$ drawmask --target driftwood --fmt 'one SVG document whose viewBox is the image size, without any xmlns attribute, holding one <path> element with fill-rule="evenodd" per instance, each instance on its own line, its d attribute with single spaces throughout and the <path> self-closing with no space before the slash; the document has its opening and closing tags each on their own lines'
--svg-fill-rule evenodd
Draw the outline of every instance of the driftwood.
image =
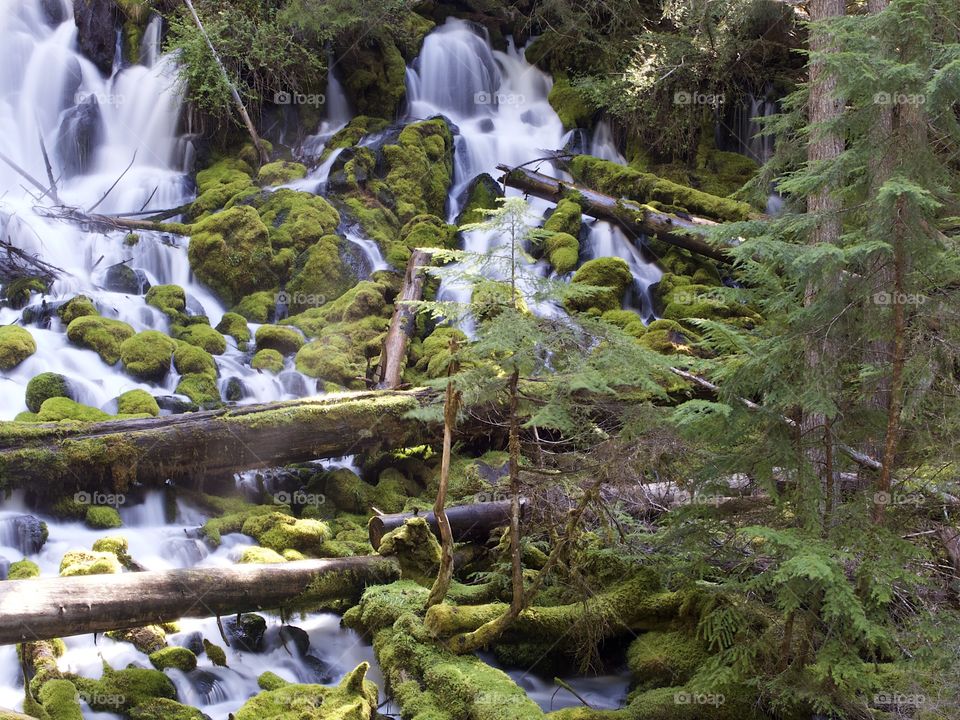
<svg viewBox="0 0 960 720">
<path fill-rule="evenodd" d="M 154 418 L 111 421 L 85 424 L 45 423 L 30 425 L 0 423 L 0 487 L 9 488 L 29 485 L 37 493 L 63 493 L 68 486 L 87 489 L 122 488 L 135 481 L 158 485 L 169 479 L 201 487 L 206 478 L 214 481 L 230 477 L 237 471 L 423 444 L 441 438 L 441 424 L 428 424 L 407 418 L 407 413 L 432 401 L 433 392 L 421 389 L 413 391 L 388 391 L 345 393 Z"/>
<path fill-rule="evenodd" d="M 64 272 L 60 269 L 28 254 L 6 241 L 0 239 L 0 281 L 6 282 L 25 277 L 34 277 L 51 281 Z"/>
<path fill-rule="evenodd" d="M 509 524 L 510 518 L 511 504 L 509 500 L 504 500 L 449 507 L 445 511 L 455 541 L 461 542 L 465 541 L 486 542 L 492 530 Z M 416 512 L 387 514 L 372 517 L 368 524 L 370 542 L 374 549 L 378 549 L 382 539 L 386 533 L 403 525 L 406 520 L 419 516 L 424 517 L 436 536 L 439 538 L 439 528 L 434 511 L 424 515 Z M 525 511 L 527 501 L 521 501 L 521 508 Z"/>
<path fill-rule="evenodd" d="M 706 230 L 717 225 L 715 221 L 691 216 L 687 218 L 661 211 L 626 199 L 618 199 L 583 186 L 567 182 L 527 169 L 498 165 L 498 170 L 505 172 L 500 182 L 529 194 L 554 202 L 567 197 L 575 198 L 585 214 L 615 223 L 631 235 L 655 235 L 664 242 L 710 258 L 721 263 L 731 263 L 731 258 L 723 249 L 715 247 L 705 240 Z"/>
<path fill-rule="evenodd" d="M 431 254 L 422 250 L 414 250 L 408 263 L 401 291 L 396 300 L 394 313 L 384 342 L 379 365 L 377 387 L 393 389 L 401 385 L 403 371 L 406 365 L 408 346 L 415 330 L 416 309 L 413 303 L 422 299 L 425 276 L 423 269 L 429 262 Z"/>
<path fill-rule="evenodd" d="M 123 214 L 115 215 L 90 214 L 74 207 L 64 206 L 59 206 L 55 208 L 35 208 L 36 213 L 52 219 L 76 223 L 86 230 L 109 232 L 114 230 L 131 231 L 151 231 L 182 235 L 188 235 L 190 231 L 189 226 L 181 223 L 168 223 L 151 220 L 138 220 L 127 217 Z"/>
<path fill-rule="evenodd" d="M 399 567 L 394 559 L 375 556 L 298 561 L 265 565 L 240 564 L 224 568 L 197 568 L 104 575 L 30 579 L 0 583 L 0 644 L 42 640 L 96 632 L 125 629 L 172 621 L 186 617 L 209 617 L 255 610 L 307 610 L 336 599 L 357 599 L 367 585 L 391 582 L 399 578 Z"/>
</svg>

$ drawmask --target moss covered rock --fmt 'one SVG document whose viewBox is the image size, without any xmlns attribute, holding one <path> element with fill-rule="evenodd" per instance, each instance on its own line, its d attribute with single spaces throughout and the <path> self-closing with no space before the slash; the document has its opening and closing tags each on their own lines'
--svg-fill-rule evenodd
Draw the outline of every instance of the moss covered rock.
<svg viewBox="0 0 960 720">
<path fill-rule="evenodd" d="M 643 634 L 631 643 L 628 653 L 628 664 L 635 680 L 640 688 L 649 688 L 681 685 L 687 682 L 708 657 L 708 653 L 702 641 L 697 638 L 693 632 L 673 631 L 653 631 Z"/>
<path fill-rule="evenodd" d="M 251 338 L 251 333 L 246 320 L 243 316 L 237 313 L 229 312 L 224 314 L 220 321 L 215 328 L 224 335 L 233 337 L 240 349 L 244 349 L 247 343 Z"/>
<path fill-rule="evenodd" d="M 125 370 L 135 377 L 150 381 L 159 381 L 166 375 L 170 368 L 173 355 L 176 348 L 176 343 L 162 332 L 151 330 L 138 333 L 124 341 L 120 347 L 120 356 Z"/>
<path fill-rule="evenodd" d="M 548 96 L 548 101 L 558 115 L 566 130 L 590 127 L 596 108 L 582 91 L 572 85 L 566 77 L 561 76 L 557 78 Z"/>
<path fill-rule="evenodd" d="M 242 160 L 229 158 L 220 160 L 209 167 L 197 173 L 198 195 L 191 207 L 190 214 L 192 218 L 198 218 L 223 207 L 232 199 L 257 192 L 252 180 L 251 166 Z"/>
<path fill-rule="evenodd" d="M 72 321 L 79 317 L 97 315 L 98 312 L 93 302 L 89 297 L 82 295 L 78 295 L 66 302 L 57 309 L 57 313 L 61 320 L 65 325 L 69 325 Z"/>
<path fill-rule="evenodd" d="M 206 715 L 198 709 L 167 698 L 155 698 L 142 703 L 131 709 L 128 713 L 130 720 L 206 720 L 210 717 Z"/>
<path fill-rule="evenodd" d="M 111 536 L 97 539 L 93 544 L 92 549 L 96 552 L 108 552 L 114 554 L 123 566 L 129 568 L 134 565 L 129 554 L 129 545 L 127 540 L 120 536 Z"/>
<path fill-rule="evenodd" d="M 225 353 L 227 345 L 226 340 L 222 334 L 208 324 L 204 317 L 203 322 L 192 322 L 186 325 L 173 325 L 170 332 L 174 338 L 188 344 L 196 346 L 213 355 L 219 355 Z"/>
<path fill-rule="evenodd" d="M 7 580 L 21 580 L 39 577 L 40 573 L 39 566 L 34 562 L 28 559 L 22 559 L 11 564 L 8 569 Z"/>
<path fill-rule="evenodd" d="M 223 402 L 215 379 L 205 373 L 189 373 L 182 376 L 175 390 L 177 394 L 185 395 L 195 404 L 204 408 L 217 407 Z"/>
<path fill-rule="evenodd" d="M 159 406 L 155 398 L 149 392 L 139 389 L 135 389 L 122 394 L 117 398 L 118 408 L 118 413 L 126 415 L 139 415 L 144 414 L 156 417 L 159 416 L 160 411 Z"/>
<path fill-rule="evenodd" d="M 184 647 L 172 646 L 161 649 L 149 655 L 149 658 L 152 665 L 159 670 L 164 670 L 168 668 L 175 668 L 187 673 L 197 667 L 197 659 L 193 652 Z"/>
<path fill-rule="evenodd" d="M 575 274 L 571 282 L 591 288 L 582 296 L 569 299 L 567 305 L 572 309 L 582 311 L 593 309 L 601 312 L 621 308 L 625 292 L 633 281 L 633 277 L 625 261 L 615 257 L 605 257 L 587 261 Z"/>
<path fill-rule="evenodd" d="M 261 546 L 275 551 L 279 553 L 287 549 L 292 549 L 315 555 L 319 553 L 324 541 L 330 537 L 330 527 L 319 520 L 309 519 L 298 519 L 282 513 L 276 512 L 270 514 L 254 515 L 247 518 L 242 525 L 241 532 L 255 538 Z"/>
<path fill-rule="evenodd" d="M 179 321 L 186 316 L 186 295 L 182 287 L 175 285 L 160 285 L 151 287 L 147 292 L 145 300 L 148 304 L 160 310 L 174 321 Z"/>
<path fill-rule="evenodd" d="M 235 720 L 336 720 L 374 720 L 378 704 L 377 686 L 364 678 L 370 665 L 364 662 L 345 676 L 337 687 L 305 684 L 281 684 L 282 680 L 272 673 L 264 679 L 263 684 L 268 688 L 245 703 L 235 714 Z"/>
<path fill-rule="evenodd" d="M 77 689 L 73 683 L 66 679 L 52 679 L 42 684 L 37 698 L 49 720 L 84 720 L 79 703 Z"/>
<path fill-rule="evenodd" d="M 164 629 L 158 625 L 149 625 L 136 628 L 106 632 L 107 636 L 119 642 L 128 642 L 142 652 L 148 655 L 167 646 L 166 633 Z"/>
<path fill-rule="evenodd" d="M 258 198 L 258 211 L 264 224 L 268 227 L 272 247 L 276 250 L 290 249 L 294 255 L 299 255 L 325 237 L 334 234 L 340 223 L 340 216 L 336 209 L 323 197 L 289 189 L 281 189 Z"/>
<path fill-rule="evenodd" d="M 275 186 L 285 184 L 306 177 L 307 173 L 307 168 L 303 165 L 299 163 L 281 160 L 263 165 L 258 172 L 257 180 L 257 184 L 263 187 Z"/>
<path fill-rule="evenodd" d="M 122 527 L 122 521 L 118 512 L 115 508 L 107 506 L 90 506 L 87 510 L 85 516 L 85 521 L 88 526 L 95 529 L 107 529 Z"/>
<path fill-rule="evenodd" d="M 211 354 L 202 348 L 185 342 L 178 343 L 173 355 L 173 362 L 176 370 L 180 375 L 202 374 L 216 379 L 217 373 L 216 362 Z"/>
<path fill-rule="evenodd" d="M 503 192 L 499 183 L 488 174 L 483 173 L 472 180 L 466 192 L 466 197 L 456 223 L 461 226 L 467 224 L 484 222 L 488 218 L 482 210 L 492 210 L 498 207 L 498 198 L 503 197 Z"/>
<path fill-rule="evenodd" d="M 251 365 L 254 369 L 263 370 L 277 374 L 283 370 L 284 364 L 283 356 L 277 350 L 271 349 L 265 349 L 257 352 L 252 358 Z"/>
<path fill-rule="evenodd" d="M 66 577 L 70 576 L 104 574 L 116 574 L 122 571 L 121 563 L 113 553 L 82 550 L 74 550 L 66 553 L 62 559 L 60 566 L 60 575 Z"/>
<path fill-rule="evenodd" d="M 406 521 L 401 527 L 387 533 L 382 537 L 378 552 L 384 556 L 396 556 L 401 566 L 402 576 L 422 583 L 426 585 L 431 585 L 438 569 L 441 555 L 441 548 L 429 525 L 423 517 L 416 517 Z"/>
<path fill-rule="evenodd" d="M 36 422 L 57 422 L 67 420 L 86 422 L 97 422 L 111 419 L 110 415 L 98 409 L 77 403 L 65 397 L 54 397 L 46 400 L 42 403 L 40 410 L 36 415 Z"/>
<path fill-rule="evenodd" d="M 244 549 L 238 562 L 242 564 L 271 564 L 287 562 L 286 558 L 274 550 L 262 547 L 249 547 Z"/>
<path fill-rule="evenodd" d="M 203 643 L 204 652 L 214 665 L 222 667 L 226 667 L 227 663 L 225 651 L 220 647 L 204 638 Z"/>
<path fill-rule="evenodd" d="M 269 349 L 275 350 L 283 355 L 295 354 L 304 344 L 304 340 L 301 334 L 293 328 L 270 325 L 264 325 L 256 330 L 256 347 L 258 351 Z"/>
<path fill-rule="evenodd" d="M 159 698 L 174 700 L 177 693 L 172 682 L 164 673 L 158 670 L 132 667 L 116 671 L 104 662 L 104 673 L 98 681 L 78 677 L 72 678 L 82 696 L 94 710 L 108 712 L 128 712 L 134 708 Z"/>
<path fill-rule="evenodd" d="M 31 334 L 26 329 L 12 325 L 0 326 L 0 370 L 8 370 L 18 365 L 36 352 L 36 344 Z"/>
<path fill-rule="evenodd" d="M 422 372 L 429 378 L 433 379 L 446 376 L 452 359 L 450 347 L 451 340 L 455 340 L 461 347 L 466 343 L 467 337 L 463 332 L 456 328 L 445 326 L 439 326 L 428 337 L 423 340 L 417 352 L 417 357 L 415 367 L 418 372 Z"/>
<path fill-rule="evenodd" d="M 67 328 L 67 337 L 73 343 L 92 350 L 98 353 L 103 361 L 110 365 L 116 364 L 120 359 L 120 348 L 123 342 L 134 336 L 135 332 L 131 326 L 121 321 L 106 318 L 96 315 L 86 315 L 74 319 Z"/>
<path fill-rule="evenodd" d="M 579 242 L 577 238 L 567 233 L 557 231 L 544 240 L 544 253 L 556 272 L 562 274 L 568 273 L 576 268 L 579 258 Z"/>
<path fill-rule="evenodd" d="M 248 295 L 238 302 L 232 312 L 251 322 L 258 323 L 265 323 L 271 320 L 275 315 L 277 300 L 277 294 L 269 291 L 260 291 Z"/>
<path fill-rule="evenodd" d="M 44 372 L 32 378 L 27 385 L 25 397 L 26 404 L 30 412 L 38 413 L 44 401 L 48 399 L 57 397 L 73 399 L 69 383 L 65 376 L 51 372 Z"/>
<path fill-rule="evenodd" d="M 402 130 L 395 145 L 385 145 L 382 150 L 387 169 L 385 183 L 396 199 L 396 214 L 401 223 L 406 223 L 416 215 L 423 214 L 443 215 L 445 203 L 453 175 L 453 141 L 449 126 L 441 117 L 411 124 Z"/>
</svg>

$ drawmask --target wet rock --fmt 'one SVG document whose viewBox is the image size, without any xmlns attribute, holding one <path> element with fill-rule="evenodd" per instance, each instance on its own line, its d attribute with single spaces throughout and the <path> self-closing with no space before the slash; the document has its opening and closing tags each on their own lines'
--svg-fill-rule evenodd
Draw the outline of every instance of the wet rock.
<svg viewBox="0 0 960 720">
<path fill-rule="evenodd" d="M 41 0 L 41 8 L 48 23 L 52 26 L 56 26 L 62 23 L 67 19 L 61 0 Z"/>
<path fill-rule="evenodd" d="M 165 411 L 169 414 L 181 414 L 190 411 L 193 406 L 191 402 L 180 397 L 169 395 L 164 396 L 158 396 L 155 398 L 161 411 Z"/>
<path fill-rule="evenodd" d="M 62 301 L 49 302 L 44 299 L 41 303 L 28 306 L 23 311 L 21 315 L 24 325 L 35 325 L 44 329 L 50 329 L 52 319 L 57 316 L 58 309 L 66 303 Z"/>
<path fill-rule="evenodd" d="M 102 131 L 102 119 L 98 101 L 95 96 L 89 96 L 70 109 L 66 111 L 58 131 L 55 147 L 55 151 L 66 179 L 89 171 L 95 150 L 98 145 Z"/>
<path fill-rule="evenodd" d="M 152 286 L 142 270 L 129 267 L 128 265 L 122 263 L 109 267 L 104 278 L 104 286 L 107 290 L 120 293 L 142 295 Z"/>
<path fill-rule="evenodd" d="M 321 684 L 328 685 L 334 683 L 337 677 L 337 672 L 330 664 L 311 654 L 306 654 L 301 659 L 301 665 L 297 668 L 298 679 L 300 682 Z"/>
<path fill-rule="evenodd" d="M 198 631 L 190 633 L 179 641 L 179 646 L 187 648 L 196 655 L 201 655 L 205 652 L 203 644 L 203 635 Z"/>
<path fill-rule="evenodd" d="M 310 645 L 310 639 L 308 633 L 299 627 L 286 625 L 279 628 L 279 639 L 287 648 L 292 650 L 295 648 L 297 655 L 305 655 L 309 649 Z"/>
<path fill-rule="evenodd" d="M 105 74 L 109 74 L 112 68 L 116 44 L 116 28 L 120 18 L 116 3 L 112 0 L 73 0 L 75 21 L 78 28 L 78 43 L 80 51 L 89 59 Z"/>
<path fill-rule="evenodd" d="M 224 393 L 225 400 L 229 402 L 237 402 L 244 398 L 247 394 L 246 389 L 242 381 L 236 377 L 230 377 L 227 382 Z"/>
<path fill-rule="evenodd" d="M 30 515 L 20 515 L 0 520 L 0 545 L 15 547 L 24 555 L 30 555 L 35 554 L 41 550 L 47 539 L 48 531 L 46 524 L 34 516 Z"/>
<path fill-rule="evenodd" d="M 231 618 L 223 623 L 227 635 L 230 640 L 230 646 L 250 652 L 261 652 L 263 648 L 263 638 L 266 631 L 266 619 L 254 613 L 246 613 L 236 617 Z"/>
<path fill-rule="evenodd" d="M 477 128 L 479 132 L 486 133 L 491 133 L 495 131 L 495 124 L 491 118 L 483 118 L 478 124 Z"/>
</svg>

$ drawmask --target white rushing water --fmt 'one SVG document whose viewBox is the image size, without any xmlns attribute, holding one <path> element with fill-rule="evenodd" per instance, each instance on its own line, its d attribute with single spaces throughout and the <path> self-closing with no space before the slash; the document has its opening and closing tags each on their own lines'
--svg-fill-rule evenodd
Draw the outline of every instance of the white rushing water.
<svg viewBox="0 0 960 720">
<path fill-rule="evenodd" d="M 115 63 L 115 71 L 107 77 L 79 53 L 71 1 L 61 0 L 63 22 L 51 26 L 43 9 L 44 0 L 0 0 L 0 152 L 35 179 L 47 178 L 42 147 L 47 149 L 62 203 L 107 214 L 173 208 L 190 201 L 193 149 L 187 137 L 178 135 L 182 102 L 177 90 L 174 59 L 160 54 L 161 20 L 152 17 L 144 34 L 139 64 Z M 477 173 L 493 173 L 497 163 L 520 164 L 540 156 L 540 150 L 561 148 L 569 137 L 547 102 L 550 78 L 526 62 L 520 49 L 498 52 L 466 23 L 452 20 L 427 37 L 420 60 L 408 71 L 411 119 L 443 113 L 457 125 L 456 173 L 448 217 L 455 219 L 463 192 Z M 191 276 L 184 239 L 143 231 L 137 244 L 126 245 L 124 232 L 93 233 L 49 217 L 53 204 L 5 165 L 0 172 L 0 237 L 65 271 L 44 296 L 34 295 L 27 305 L 35 311 L 82 293 L 92 298 L 103 316 L 121 319 L 138 330 L 169 330 L 167 318 L 136 293 L 108 289 L 105 278 L 108 268 L 124 262 L 152 285 L 173 283 L 186 289 L 190 313 L 206 315 L 214 326 L 226 310 L 217 298 Z M 43 576 L 57 576 L 62 556 L 70 550 L 89 549 L 98 538 L 122 535 L 129 543 L 130 555 L 148 570 L 231 565 L 253 541 L 243 535 L 227 535 L 214 551 L 196 536 L 205 515 L 179 502 L 172 509 L 159 490 L 121 502 L 122 529 L 93 531 L 82 524 L 42 516 L 50 536 L 40 548 L 35 533 L 37 516 L 19 493 L 3 500 L 0 509 L 0 578 L 12 562 L 28 557 L 39 565 Z M 198 669 L 187 674 L 168 669 L 181 701 L 199 707 L 214 720 L 224 720 L 258 690 L 256 677 L 268 669 L 291 681 L 334 683 L 364 659 L 373 663 L 370 678 L 384 688 L 370 645 L 329 614 L 318 613 L 295 622 L 311 639 L 307 656 L 292 656 L 277 639 L 282 620 L 270 614 L 264 653 L 227 648 L 228 669 L 216 667 L 202 654 Z M 160 383 L 141 383 L 89 351 L 70 344 L 55 313 L 45 312 L 29 329 L 37 344 L 37 353 L 0 377 L 0 421 L 25 410 L 24 389 L 31 378 L 46 370 L 66 375 L 78 402 L 112 411 L 115 397 L 140 387 L 156 395 L 171 395 L 179 379 L 173 371 Z M 267 401 L 313 394 L 317 383 L 295 371 L 291 358 L 278 376 L 251 370 L 248 356 L 228 337 L 228 352 L 216 358 L 223 393 L 235 378 L 242 384 L 242 402 Z M 105 659 L 114 667 L 150 666 L 148 658 L 129 644 L 91 635 L 66 638 L 67 653 L 59 660 L 61 669 L 97 679 Z M 583 256 L 610 254 L 625 257 L 643 289 L 657 276 L 631 243 L 604 223 L 592 223 Z M 350 109 L 335 73 L 330 75 L 326 119 L 312 140 L 315 152 L 350 119 Z M 22 708 L 23 688 L 14 646 L 0 646 L 0 707 Z M 379 247 L 355 227 L 340 228 L 361 259 L 357 272 L 362 277 L 387 267 Z M 622 697 L 623 678 L 569 679 L 570 684 L 602 706 L 616 706 Z M 169 642 L 191 646 L 200 635 L 222 646 L 215 619 L 185 620 Z M 531 677 L 517 678 L 545 708 L 579 704 L 575 698 L 554 696 L 556 685 Z M 319 168 L 291 188 L 323 193 L 336 152 Z M 591 142 L 594 152 L 622 162 L 606 129 L 598 129 Z M 486 251 L 501 241 L 496 236 L 472 233 L 467 248 Z M 0 324 L 24 323 L 22 310 L 1 308 Z M 117 718 L 109 713 L 96 713 L 84 704 L 84 718 Z M 554 175 L 562 172 L 547 161 L 540 169 Z M 541 214 L 550 205 L 534 200 L 534 209 Z M 530 271 L 547 273 L 541 264 Z"/>
</svg>

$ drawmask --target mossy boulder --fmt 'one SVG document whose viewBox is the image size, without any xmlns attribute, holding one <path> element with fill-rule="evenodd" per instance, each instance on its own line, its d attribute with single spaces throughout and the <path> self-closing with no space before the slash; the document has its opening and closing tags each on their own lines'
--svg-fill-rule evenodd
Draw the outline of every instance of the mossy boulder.
<svg viewBox="0 0 960 720">
<path fill-rule="evenodd" d="M 386 512 L 398 512 L 403 510 L 409 495 L 405 480 L 401 474 L 385 471 L 381 474 L 376 485 L 368 483 L 348 469 L 342 468 L 333 471 L 327 475 L 325 487 L 327 500 L 337 509 L 348 512 L 366 514 L 374 507 Z"/>
<path fill-rule="evenodd" d="M 246 548 L 242 551 L 241 556 L 238 562 L 242 564 L 274 564 L 287 562 L 287 559 L 279 553 L 269 548 L 255 546 Z"/>
<path fill-rule="evenodd" d="M 279 351 L 272 349 L 265 349 L 257 352 L 253 357 L 251 361 L 251 365 L 254 369 L 263 370 L 276 374 L 280 373 L 283 369 L 284 365 L 284 359 Z"/>
<path fill-rule="evenodd" d="M 233 337 L 240 349 L 244 349 L 246 345 L 251 339 L 251 333 L 246 320 L 243 316 L 237 313 L 229 312 L 224 314 L 215 329 L 224 335 Z"/>
<path fill-rule="evenodd" d="M 195 654 L 190 650 L 184 647 L 171 646 L 162 649 L 150 654 L 149 658 L 152 665 L 159 670 L 164 670 L 168 668 L 175 668 L 185 672 L 189 672 L 197 667 L 197 659 Z"/>
<path fill-rule="evenodd" d="M 267 514 L 250 516 L 243 522 L 241 533 L 254 537 L 260 545 L 280 553 L 287 549 L 292 549 L 315 555 L 319 553 L 324 541 L 330 537 L 330 529 L 326 523 L 313 519 L 300 519 L 278 512 Z"/>
<path fill-rule="evenodd" d="M 400 229 L 400 241 L 411 250 L 418 248 L 443 248 L 452 249 L 456 247 L 457 241 L 457 226 L 448 224 L 435 215 L 424 214 L 415 216 Z"/>
<path fill-rule="evenodd" d="M 617 310 L 608 310 L 602 314 L 602 320 L 618 327 L 628 334 L 638 338 L 642 337 L 646 333 L 647 329 L 639 315 L 631 310 L 621 309 Z"/>
<path fill-rule="evenodd" d="M 12 325 L 0 326 L 0 370 L 9 370 L 21 363 L 36 352 L 36 344 L 31 334 L 26 329 Z"/>
<path fill-rule="evenodd" d="M 145 300 L 147 304 L 160 310 L 173 320 L 178 321 L 185 317 L 186 309 L 186 295 L 182 287 L 175 285 L 160 285 L 151 287 L 147 292 Z"/>
<path fill-rule="evenodd" d="M 7 580 L 19 580 L 35 578 L 40 576 L 40 570 L 38 565 L 34 562 L 28 559 L 23 559 L 10 564 L 8 569 Z"/>
<path fill-rule="evenodd" d="M 153 698 L 131 709 L 128 714 L 130 720 L 208 720 L 208 716 L 198 709 L 167 698 Z"/>
<path fill-rule="evenodd" d="M 613 257 L 605 257 L 591 260 L 583 264 L 574 275 L 572 283 L 590 287 L 584 295 L 568 299 L 567 306 L 574 310 L 583 311 L 594 309 L 601 312 L 621 308 L 625 292 L 633 281 L 633 277 L 624 259 Z"/>
<path fill-rule="evenodd" d="M 219 160 L 209 167 L 197 173 L 198 194 L 190 209 L 190 217 L 199 218 L 226 206 L 231 199 L 249 195 L 258 191 L 253 184 L 251 167 L 244 160 L 228 158 Z"/>
<path fill-rule="evenodd" d="M 455 340 L 462 348 L 467 342 L 467 336 L 459 329 L 447 326 L 440 326 L 424 339 L 417 350 L 416 355 L 415 369 L 424 374 L 429 378 L 434 379 L 446 376 L 452 359 L 450 347 L 451 340 Z"/>
<path fill-rule="evenodd" d="M 98 680 L 76 677 L 72 678 L 80 694 L 95 711 L 127 713 L 133 709 L 159 698 L 174 700 L 176 696 L 175 686 L 167 676 L 159 670 L 133 667 L 117 670 L 104 663 L 104 671 L 102 677 Z"/>
<path fill-rule="evenodd" d="M 397 116 L 405 91 L 406 60 L 392 37 L 380 28 L 369 35 L 363 43 L 352 43 L 342 48 L 335 48 L 344 72 L 343 83 L 353 106 L 360 115 L 377 117 L 392 120 Z"/>
<path fill-rule="evenodd" d="M 596 108 L 583 91 L 571 85 L 570 81 L 564 76 L 557 78 L 548 96 L 548 101 L 558 115 L 566 130 L 590 127 Z"/>
<path fill-rule="evenodd" d="M 225 651 L 219 646 L 211 642 L 204 638 L 203 643 L 204 652 L 213 664 L 220 667 L 226 667 L 227 663 Z"/>
<path fill-rule="evenodd" d="M 294 255 L 299 255 L 326 236 L 334 234 L 340 223 L 339 213 L 327 200 L 320 196 L 289 189 L 282 189 L 258 197 L 258 211 L 264 224 L 268 227 L 272 247 L 276 250 L 291 249 Z"/>
<path fill-rule="evenodd" d="M 153 381 L 162 380 L 169 370 L 174 352 L 176 348 L 176 343 L 164 333 L 153 330 L 149 330 L 138 333 L 124 341 L 120 347 L 120 356 L 125 370 L 133 376 L 144 380 Z"/>
<path fill-rule="evenodd" d="M 79 317 L 98 315 L 98 312 L 92 300 L 88 297 L 84 295 L 78 295 L 66 302 L 57 309 L 57 313 L 61 320 L 65 325 L 69 325 L 72 321 Z"/>
<path fill-rule="evenodd" d="M 263 165 L 258 172 L 257 180 L 257 184 L 263 187 L 275 186 L 285 184 L 306 177 L 307 173 L 307 168 L 303 165 L 299 163 L 281 160 Z"/>
<path fill-rule="evenodd" d="M 364 678 L 370 665 L 364 662 L 345 676 L 337 687 L 329 687 L 321 685 L 283 683 L 282 679 L 272 673 L 264 674 L 261 685 L 268 688 L 246 702 L 235 714 L 235 720 L 343 720 L 372 720 L 377 716 L 378 694 L 376 685 Z"/>
<path fill-rule="evenodd" d="M 270 232 L 255 209 L 249 206 L 237 205 L 200 221 L 194 226 L 188 252 L 191 267 L 197 277 L 229 304 L 237 303 L 247 294 L 269 288 L 276 284 L 276 275 L 273 269 L 273 250 L 270 240 Z"/>
<path fill-rule="evenodd" d="M 562 274 L 568 273 L 576 268 L 579 258 L 579 240 L 574 236 L 564 232 L 555 232 L 544 240 L 544 251 L 547 258 L 557 273 Z"/>
<path fill-rule="evenodd" d="M 51 372 L 44 372 L 32 378 L 27 385 L 25 397 L 26 404 L 30 412 L 38 413 L 44 401 L 48 399 L 57 397 L 73 399 L 69 382 L 65 376 Z"/>
<path fill-rule="evenodd" d="M 121 344 L 135 335 L 134 329 L 125 322 L 106 318 L 96 315 L 86 315 L 78 317 L 71 322 L 67 328 L 67 337 L 73 343 L 97 352 L 103 361 L 109 365 L 115 365 L 121 358 Z"/>
<path fill-rule="evenodd" d="M 226 351 L 227 343 L 223 335 L 206 322 L 193 322 L 186 325 L 172 325 L 171 332 L 174 338 L 188 344 L 196 346 L 213 355 L 221 355 Z"/>
<path fill-rule="evenodd" d="M 66 553 L 62 559 L 59 571 L 61 576 L 65 577 L 83 575 L 110 574 L 118 574 L 123 570 L 117 557 L 113 553 L 82 550 L 74 550 Z"/>
<path fill-rule="evenodd" d="M 93 543 L 92 548 L 95 552 L 108 552 L 114 554 L 124 567 L 131 568 L 134 564 L 129 554 L 129 545 L 127 540 L 120 536 L 111 536 L 109 537 L 99 538 Z"/>
<path fill-rule="evenodd" d="M 430 120 L 412 123 L 401 130 L 396 144 L 383 146 L 382 151 L 387 170 L 384 181 L 394 196 L 396 203 L 395 212 L 401 223 L 406 223 L 416 215 L 427 214 L 442 216 L 453 175 L 453 142 L 451 130 L 443 118 L 435 118 Z"/>
<path fill-rule="evenodd" d="M 283 355 L 295 354 L 304 344 L 304 339 L 298 331 L 292 328 L 272 325 L 264 325 L 256 330 L 256 347 L 258 351 L 269 349 L 275 350 Z"/>
<path fill-rule="evenodd" d="M 43 683 L 38 694 L 38 700 L 42 707 L 42 711 L 46 716 L 47 720 L 84 720 L 78 700 L 77 688 L 70 680 L 62 679 L 51 679 Z"/>
<path fill-rule="evenodd" d="M 206 373 L 189 373 L 182 376 L 175 390 L 177 394 L 185 395 L 194 403 L 203 408 L 213 408 L 223 403 L 216 380 Z"/>
<path fill-rule="evenodd" d="M 628 666 L 639 688 L 649 688 L 682 685 L 688 681 L 709 655 L 702 641 L 692 632 L 678 631 L 653 631 L 642 634 L 630 644 L 628 655 Z"/>
<path fill-rule="evenodd" d="M 90 506 L 87 510 L 85 516 L 85 521 L 88 526 L 95 529 L 107 529 L 122 527 L 122 521 L 118 512 L 115 508 L 108 506 Z"/>
<path fill-rule="evenodd" d="M 579 238 L 582 222 L 582 213 L 580 205 L 574 200 L 567 198 L 563 198 L 557 204 L 554 210 L 544 222 L 544 229 L 554 233 L 565 233 Z"/>
<path fill-rule="evenodd" d="M 97 422 L 112 419 L 109 414 L 98 409 L 77 403 L 65 397 L 56 397 L 47 399 L 43 402 L 38 413 L 33 420 L 37 422 L 57 422 L 67 420 L 86 422 Z"/>
<path fill-rule="evenodd" d="M 159 406 L 156 400 L 151 394 L 144 390 L 139 389 L 135 389 L 120 395 L 117 399 L 118 409 L 118 413 L 124 415 L 139 415 L 143 414 L 155 417 L 159 416 L 160 411 Z"/>
<path fill-rule="evenodd" d="M 166 631 L 158 625 L 149 625 L 131 629 L 112 631 L 106 633 L 108 637 L 119 642 L 128 642 L 141 652 L 148 655 L 167 646 Z"/>
<path fill-rule="evenodd" d="M 174 368 L 180 375 L 202 374 L 216 379 L 217 373 L 216 362 L 211 354 L 202 348 L 185 342 L 178 343 L 173 355 Z"/>
<path fill-rule="evenodd" d="M 468 224 L 485 222 L 488 218 L 482 210 L 492 210 L 498 208 L 498 199 L 503 197 L 503 191 L 499 183 L 487 173 L 483 173 L 472 180 L 466 191 L 466 196 L 457 219 L 457 224 L 461 226 Z"/>
<path fill-rule="evenodd" d="M 359 114 L 353 118 L 350 122 L 334 134 L 325 145 L 321 160 L 325 160 L 333 150 L 349 148 L 357 145 L 366 135 L 386 129 L 389 125 L 387 119 Z"/>
<path fill-rule="evenodd" d="M 251 322 L 258 323 L 265 323 L 274 318 L 277 304 L 277 294 L 269 291 L 262 291 L 248 294 L 234 307 L 232 312 Z"/>
<path fill-rule="evenodd" d="M 429 525 L 423 517 L 416 517 L 406 521 L 402 526 L 385 534 L 382 538 L 378 551 L 381 556 L 396 556 L 400 564 L 403 577 L 428 585 L 432 584 L 441 559 L 441 548 Z"/>
</svg>

